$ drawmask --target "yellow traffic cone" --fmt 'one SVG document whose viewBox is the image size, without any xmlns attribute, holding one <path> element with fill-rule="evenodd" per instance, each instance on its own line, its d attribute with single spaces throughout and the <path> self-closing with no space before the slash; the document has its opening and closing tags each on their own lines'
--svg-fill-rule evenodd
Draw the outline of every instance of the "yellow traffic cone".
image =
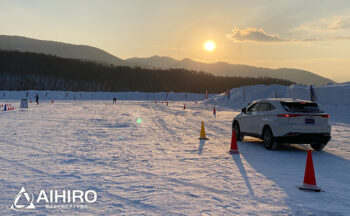
<svg viewBox="0 0 350 216">
<path fill-rule="evenodd" d="M 204 122 L 202 120 L 201 127 L 200 138 L 198 139 L 203 140 L 208 140 L 208 138 L 206 138 L 206 135 L 204 126 Z"/>
</svg>

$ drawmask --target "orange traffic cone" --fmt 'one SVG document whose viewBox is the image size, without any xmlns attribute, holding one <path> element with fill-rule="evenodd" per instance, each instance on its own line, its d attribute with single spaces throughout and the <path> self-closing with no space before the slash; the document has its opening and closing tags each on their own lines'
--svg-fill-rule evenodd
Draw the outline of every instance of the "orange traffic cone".
<svg viewBox="0 0 350 216">
<path fill-rule="evenodd" d="M 237 154 L 239 153 L 236 139 L 236 135 L 235 130 L 232 130 L 232 136 L 231 145 L 229 153 L 232 154 Z"/>
<path fill-rule="evenodd" d="M 215 105 L 213 109 L 213 114 L 216 115 L 216 112 Z"/>
<path fill-rule="evenodd" d="M 316 180 L 315 176 L 313 163 L 311 150 L 308 150 L 307 155 L 306 165 L 303 184 L 299 187 L 299 189 L 304 190 L 309 190 L 317 192 L 320 192 L 321 190 L 316 184 Z"/>
<path fill-rule="evenodd" d="M 183 108 L 185 111 L 186 107 L 186 106 L 185 103 Z"/>
<path fill-rule="evenodd" d="M 207 139 L 204 126 L 204 122 L 202 120 L 201 125 L 200 138 L 198 139 L 203 140 L 208 140 L 208 137 Z"/>
</svg>

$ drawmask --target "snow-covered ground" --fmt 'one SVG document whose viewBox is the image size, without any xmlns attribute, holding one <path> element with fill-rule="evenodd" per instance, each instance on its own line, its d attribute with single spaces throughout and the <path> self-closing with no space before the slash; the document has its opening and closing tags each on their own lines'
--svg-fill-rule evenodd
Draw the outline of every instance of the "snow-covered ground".
<svg viewBox="0 0 350 216">
<path fill-rule="evenodd" d="M 212 114 L 212 105 L 208 103 L 173 101 L 167 106 L 161 103 L 156 104 L 152 101 L 119 101 L 114 106 L 111 100 L 106 101 L 100 100 L 56 100 L 53 105 L 48 101 L 36 105 L 30 104 L 29 111 L 25 112 L 14 111 L 0 112 L 0 192 L 0 215 L 20 214 L 25 215 L 98 215 L 348 215 L 350 211 L 350 124 L 348 106 L 323 105 L 332 114 L 333 138 L 323 152 L 313 152 L 317 183 L 324 191 L 320 193 L 300 191 L 297 187 L 303 182 L 307 146 L 284 146 L 276 151 L 266 151 L 260 141 L 250 138 L 238 143 L 241 154 L 237 155 L 228 154 L 231 138 L 231 120 L 238 110 L 223 106 L 218 106 L 216 119 Z M 41 190 L 95 190 L 98 195 L 97 201 L 82 209 L 48 209 L 43 205 L 36 205 L 36 209 L 17 212 L 9 208 L 22 186 L 35 195 Z M 205 122 L 208 141 L 198 141 L 201 121 Z M 1 100 L 0 104 L 6 102 L 14 104 L 16 102 Z M 184 102 L 187 109 L 183 110 Z"/>
</svg>

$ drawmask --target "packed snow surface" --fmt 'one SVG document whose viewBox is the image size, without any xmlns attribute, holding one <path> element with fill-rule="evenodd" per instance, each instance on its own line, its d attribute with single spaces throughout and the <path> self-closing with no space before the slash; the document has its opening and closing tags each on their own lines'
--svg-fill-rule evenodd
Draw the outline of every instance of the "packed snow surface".
<svg viewBox="0 0 350 216">
<path fill-rule="evenodd" d="M 205 215 L 348 215 L 350 211 L 350 144 L 349 106 L 324 105 L 325 110 L 331 112 L 332 139 L 322 152 L 313 152 L 313 157 L 317 183 L 324 191 L 319 193 L 302 191 L 297 188 L 303 181 L 308 145 L 298 145 L 284 146 L 275 151 L 266 151 L 259 139 L 247 138 L 238 144 L 241 154 L 233 155 L 228 154 L 231 140 L 231 120 L 238 112 L 239 107 L 232 109 L 224 101 L 216 107 L 217 115 L 213 116 L 213 104 L 198 102 L 171 101 L 168 106 L 164 103 L 147 100 L 132 101 L 128 100 L 119 100 L 113 105 L 110 96 L 107 100 L 57 100 L 52 104 L 49 99 L 37 105 L 33 103 L 29 105 L 29 111 L 0 111 L 0 140 L 0 215 Z M 95 190 L 98 195 L 97 202 L 88 204 L 88 208 L 48 209 L 42 204 L 31 210 L 13 211 L 10 207 L 22 186 L 35 195 L 41 190 Z M 208 140 L 202 142 L 199 138 L 201 121 L 204 121 Z M 0 103 L 10 103 L 18 108 L 19 100 L 3 99 Z M 182 110 L 185 103 L 187 110 Z"/>
</svg>

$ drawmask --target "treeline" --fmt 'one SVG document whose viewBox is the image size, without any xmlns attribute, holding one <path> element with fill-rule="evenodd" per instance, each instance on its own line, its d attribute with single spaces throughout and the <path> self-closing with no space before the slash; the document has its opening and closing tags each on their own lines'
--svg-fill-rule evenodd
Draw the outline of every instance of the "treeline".
<svg viewBox="0 0 350 216">
<path fill-rule="evenodd" d="M 266 78 L 224 77 L 219 77 L 208 73 L 193 71 L 182 69 L 167 69 L 169 70 L 135 68 L 124 66 L 108 66 L 92 62 L 80 60 L 61 58 L 49 55 L 14 51 L 0 51 L 0 90 L 49 90 L 72 91 L 108 91 L 112 92 L 131 91 L 154 92 L 166 91 L 202 93 L 207 90 L 211 93 L 217 93 L 225 91 L 230 88 L 259 84 L 263 84 L 267 85 L 272 84 L 291 85 L 292 82 L 280 79 Z"/>
</svg>

